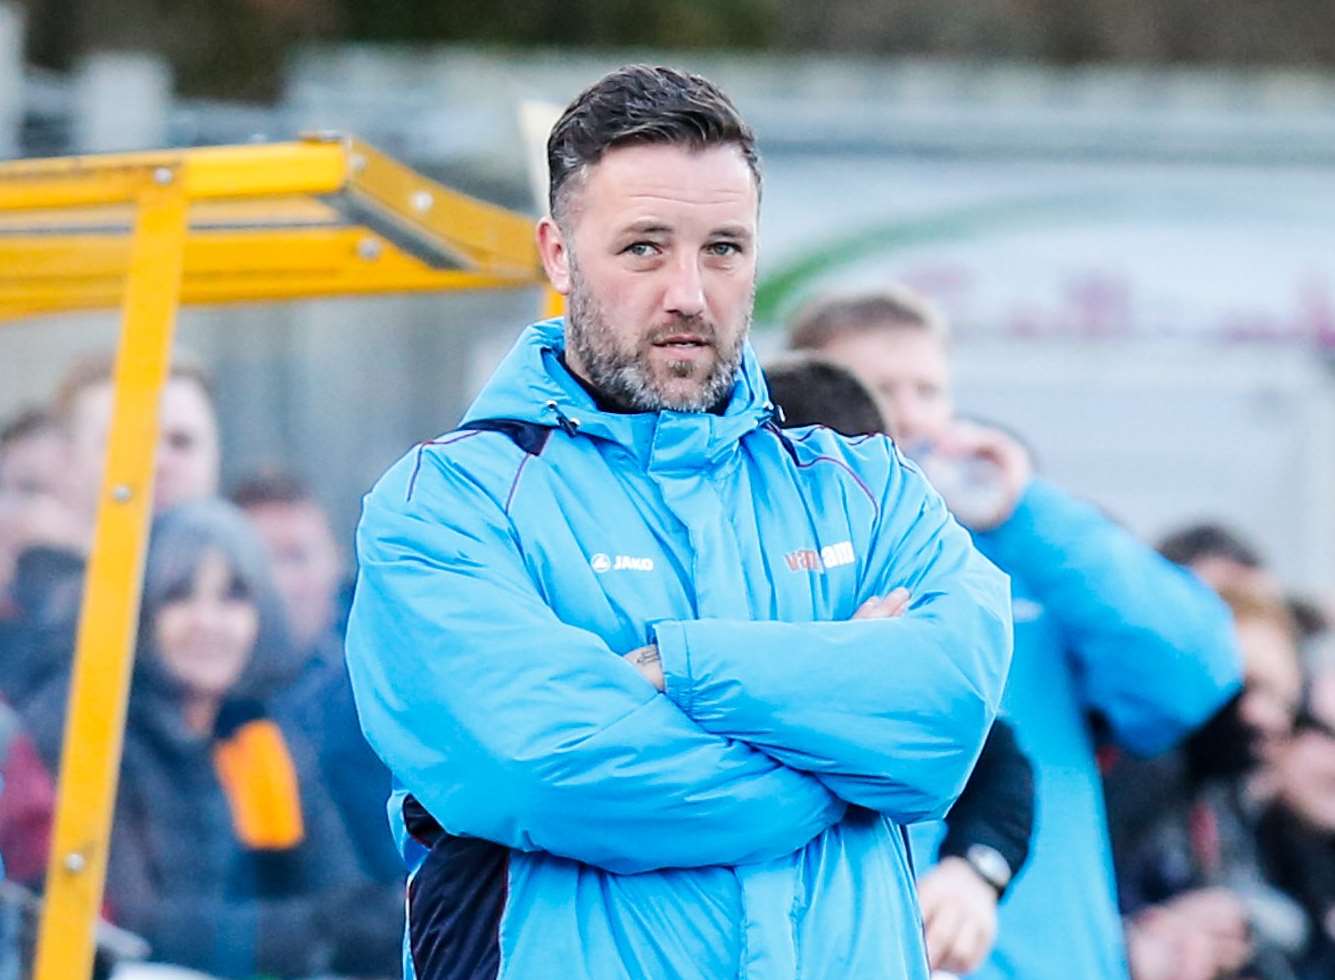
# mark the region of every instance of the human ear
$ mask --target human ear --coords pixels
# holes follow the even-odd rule
[[[539,220],[536,231],[538,249],[545,271],[553,289],[561,295],[568,295],[570,291],[570,256],[567,242],[563,233],[555,221],[548,215]]]

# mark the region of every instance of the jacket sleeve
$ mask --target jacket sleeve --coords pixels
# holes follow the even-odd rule
[[[841,798],[905,823],[941,816],[959,794],[996,713],[1009,666],[1011,634],[1009,580],[977,552],[915,467],[901,461],[888,444],[890,464],[862,571],[856,604],[902,586],[911,591],[912,607],[898,619],[800,623],[711,620],[661,622],[655,626],[669,698],[705,729],[761,748],[786,765],[815,774]]]
[[[1009,521],[978,539],[985,551],[1032,589],[1048,614],[1060,625],[1081,682],[1085,703],[1106,717],[1119,744],[1139,754],[1164,751],[1217,710],[1238,688],[1241,667],[1229,615],[1223,603],[1191,573],[1172,564],[1088,505],[1073,499],[1041,480],[1033,480]]]
[[[1033,767],[1017,741],[1012,727],[1001,717],[993,725],[974,769],[959,798],[946,817],[947,832],[939,850],[941,856],[965,856],[971,845],[980,844],[993,848],[1005,859],[1014,878],[1028,859],[1034,822],[1035,796]]]
[[[429,454],[410,502],[404,466],[391,471],[367,500],[358,534],[360,572],[347,637],[347,659],[361,721],[369,742],[399,780],[449,833],[478,837],[517,849],[540,850],[625,874],[661,868],[735,864],[789,855],[843,816],[844,805],[816,780],[788,768],[749,746],[704,731],[648,685],[637,671],[595,634],[562,622],[543,600],[527,570],[507,517],[490,495],[447,459]]]

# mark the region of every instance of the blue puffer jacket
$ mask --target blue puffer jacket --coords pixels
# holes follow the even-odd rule
[[[1089,715],[1101,714],[1118,745],[1143,755],[1163,751],[1212,714],[1238,689],[1240,666],[1228,610],[1215,595],[1191,574],[1169,563],[1089,505],[1035,479],[1007,523],[975,538],[980,549],[1012,576],[1016,651],[1002,709],[1033,766],[1037,793],[1034,833],[1029,859],[1000,908],[998,942],[990,961],[973,977],[988,980],[1121,980],[1128,977],[1104,805]],[[931,860],[937,833],[928,825],[914,828],[913,841],[920,859]]]
[[[780,433],[752,352],[724,414],[614,414],[601,411],[562,365],[563,327],[559,319],[529,327],[456,432],[417,449],[391,469],[367,498],[358,535],[360,573],[346,646],[363,729],[397,779],[390,812],[411,874],[408,973],[418,977],[925,978],[927,973],[909,855],[899,825],[944,813],[967,778],[1001,698],[1011,649],[1007,579],[977,552],[917,471],[882,437],[851,442],[821,429]],[[912,590],[912,609],[900,619],[847,622],[862,601],[900,586]],[[654,641],[660,647],[667,689],[662,696],[618,655]]]

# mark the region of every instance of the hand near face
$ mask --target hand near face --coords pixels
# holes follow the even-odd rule
[[[978,968],[992,948],[997,932],[997,891],[979,876],[963,858],[949,856],[920,878],[918,888],[930,963],[933,969],[965,974]]]
[[[1026,449],[1003,431],[975,423],[959,421],[951,424],[935,444],[934,451],[948,457],[974,457],[985,461],[993,467],[1000,485],[997,506],[992,513],[970,522],[971,530],[986,531],[998,527],[1011,517],[1033,475],[1032,461]]]

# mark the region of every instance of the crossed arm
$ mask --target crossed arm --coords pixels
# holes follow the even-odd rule
[[[532,583],[506,517],[488,494],[444,460],[438,481],[420,481],[412,503],[403,504],[402,472],[392,472],[368,500],[358,540],[361,569],[347,643],[349,667],[366,735],[397,776],[448,831],[563,856],[625,874],[659,868],[741,864],[790,854],[841,818],[848,801],[873,806],[900,820],[945,809],[959,791],[994,713],[1009,654],[1008,604],[994,602],[1006,581],[959,539],[946,541],[915,507],[917,533],[888,534],[878,561],[897,548],[914,559],[867,577],[867,594],[886,595],[893,575],[917,596],[913,611],[894,619],[798,624],[706,621],[657,624],[655,639],[665,670],[666,698],[597,636],[559,621]],[[951,627],[958,611],[970,625]],[[951,578],[966,578],[957,597]],[[773,670],[746,666],[773,661]]]

